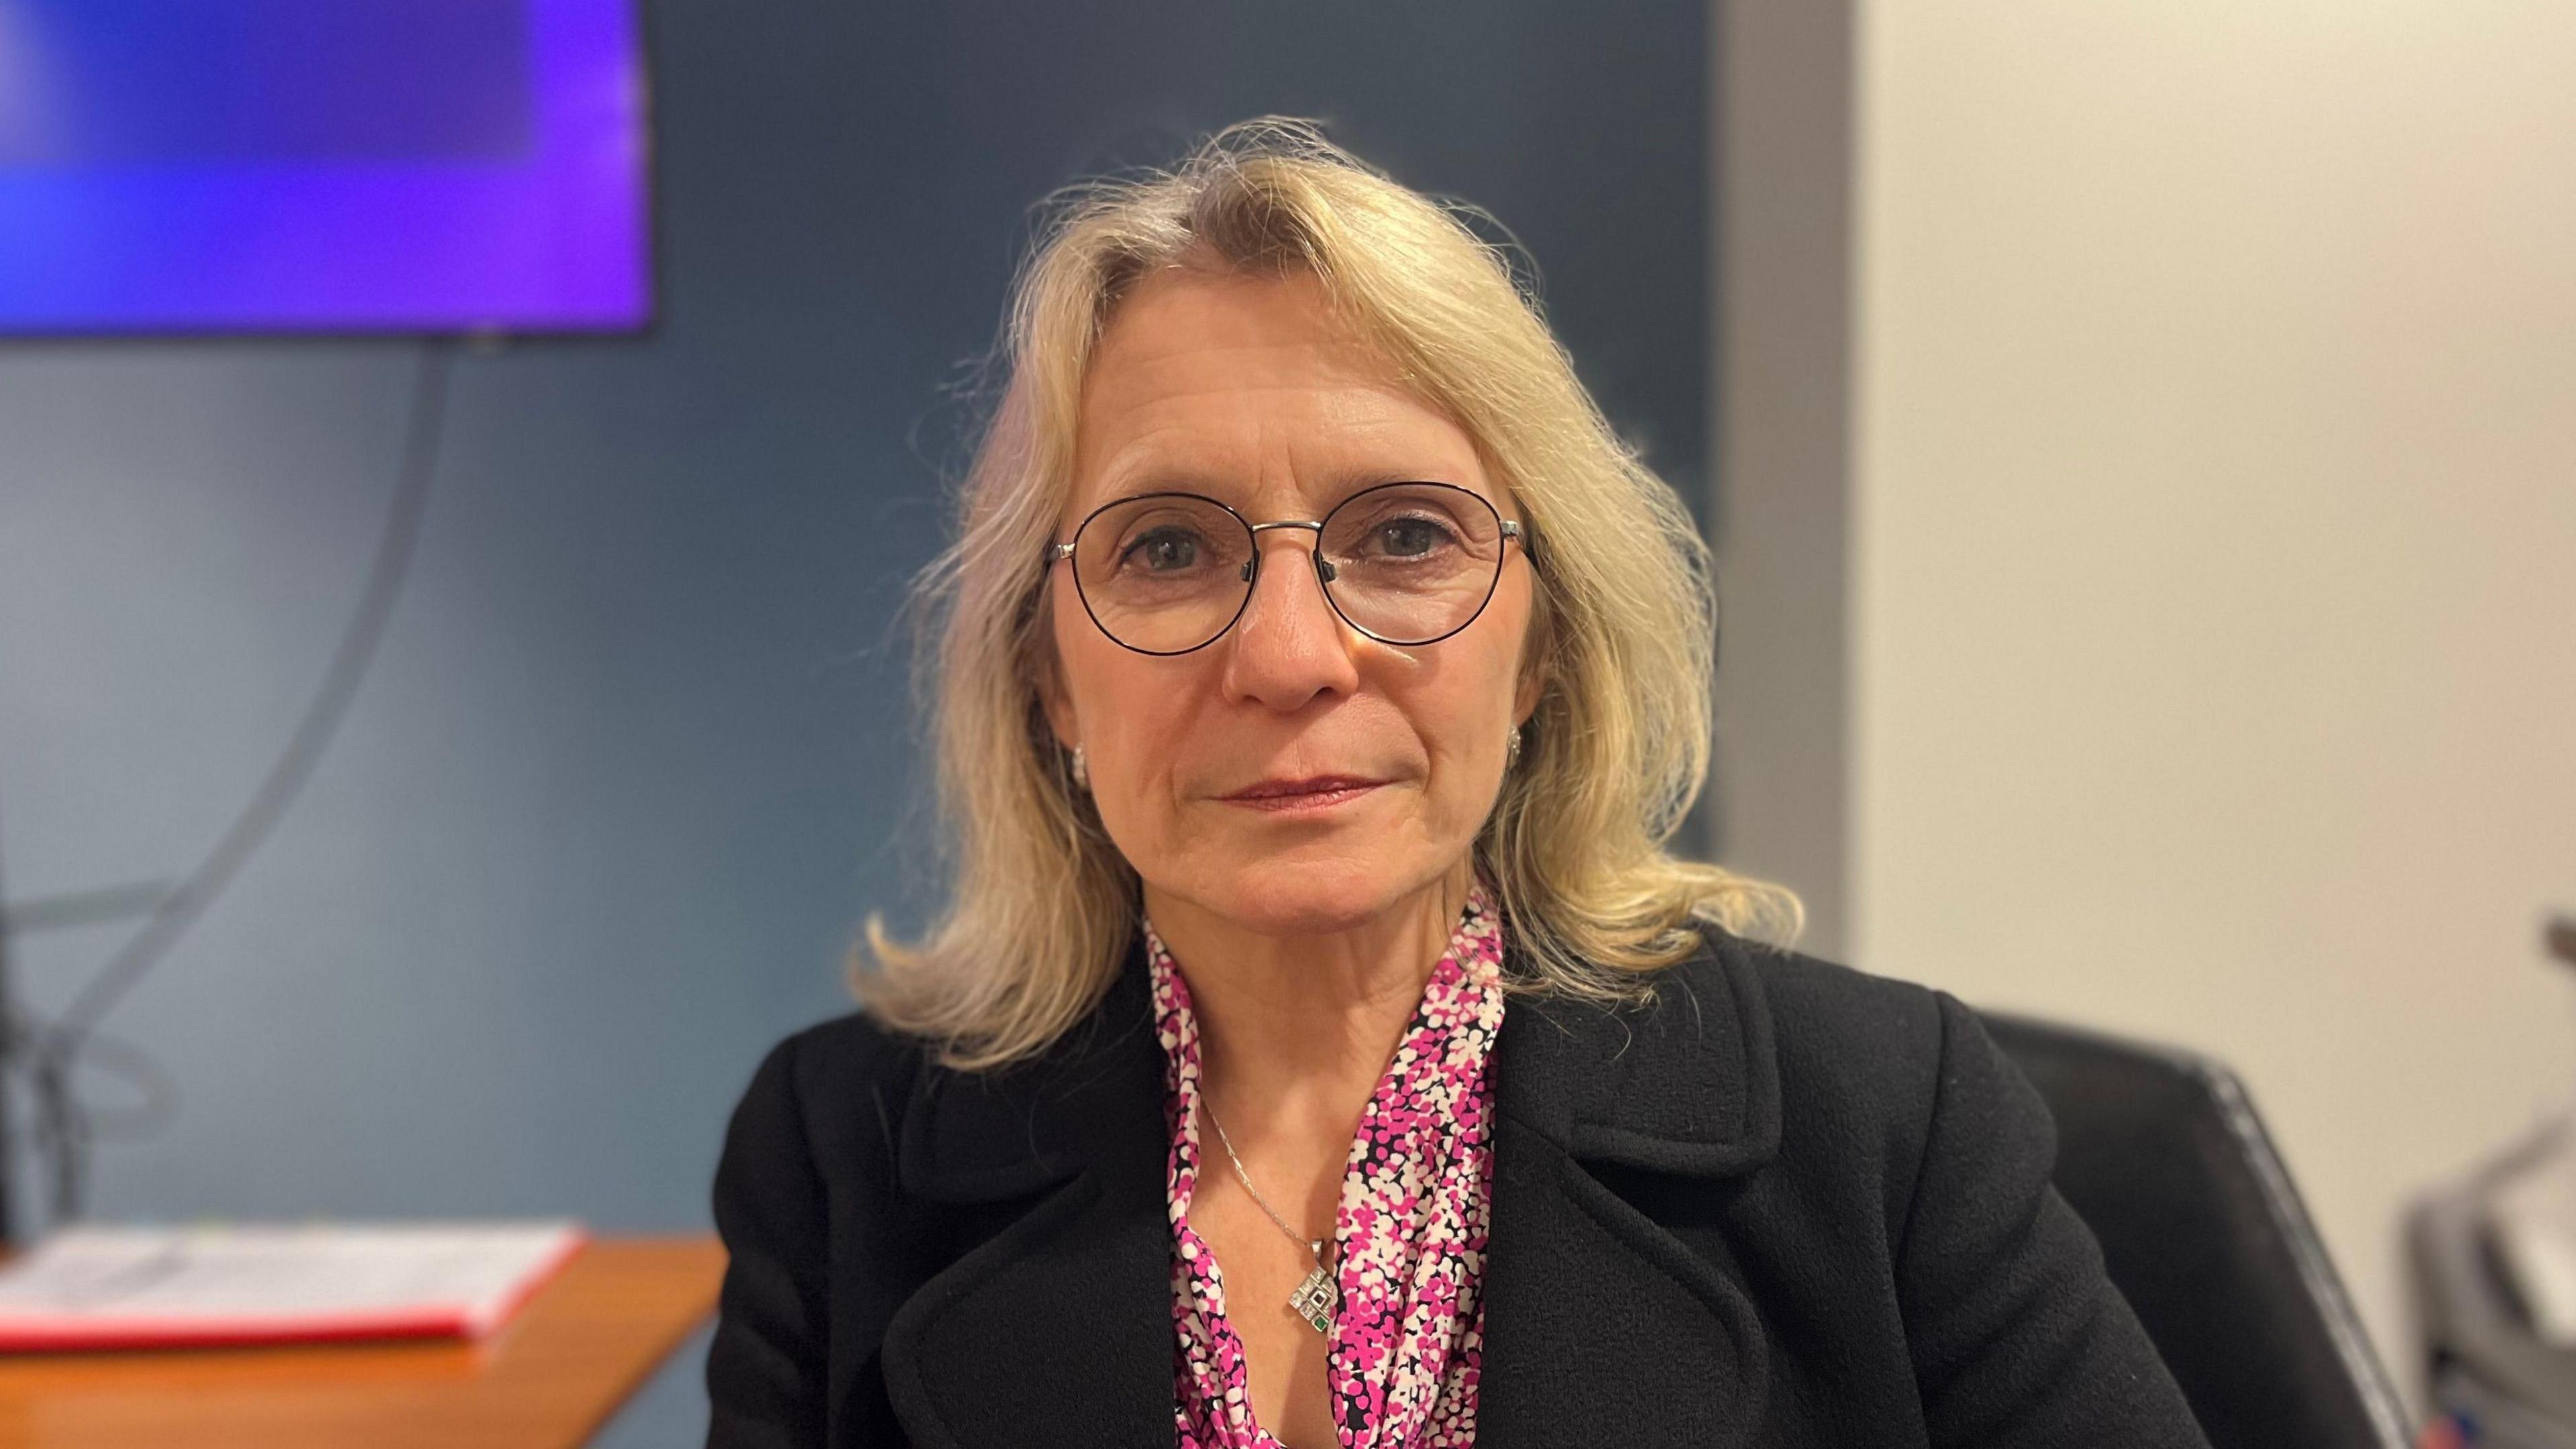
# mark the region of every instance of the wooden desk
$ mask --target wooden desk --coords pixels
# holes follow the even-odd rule
[[[242,1349],[0,1356],[0,1449],[471,1449],[576,1449],[712,1311],[725,1260],[720,1243],[710,1238],[605,1238],[584,1249],[499,1333],[478,1345],[450,1341]]]

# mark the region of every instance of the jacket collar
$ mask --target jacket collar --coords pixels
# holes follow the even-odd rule
[[[1722,1443],[1740,1436],[1760,1408],[1765,1345],[1749,1299],[1735,1276],[1622,1195],[1654,1180],[1709,1181],[1750,1174],[1778,1152],[1781,1107],[1769,1016],[1747,948],[1712,930],[1712,944],[1666,972],[1651,1003],[1615,1009],[1529,995],[1512,998],[1495,1049],[1498,1124],[1479,1443],[1553,1443],[1557,1429],[1635,1422],[1626,1443]],[[926,1066],[901,1124],[898,1177],[906,1194],[944,1204],[989,1204],[1041,1194],[1022,1217],[932,1279],[894,1315],[884,1353],[889,1392],[909,1431],[922,1444],[1019,1443],[1038,1435],[1092,1443],[1169,1443],[1172,1426],[1164,1053],[1155,1033],[1141,945],[1085,1022],[1039,1059],[998,1073],[964,1074]]]

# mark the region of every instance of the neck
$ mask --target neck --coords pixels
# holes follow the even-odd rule
[[[1194,904],[1144,889],[1146,912],[1186,978],[1200,1035],[1203,1091],[1240,1146],[1248,1137],[1331,1123],[1344,1135],[1379,1079],[1455,928],[1472,882],[1472,864],[1464,862],[1362,922],[1329,932],[1283,936],[1252,931]]]

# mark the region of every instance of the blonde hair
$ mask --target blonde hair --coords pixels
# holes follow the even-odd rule
[[[1148,274],[1186,266],[1270,276],[1301,269],[1320,280],[1338,313],[1477,442],[1495,478],[1520,504],[1537,581],[1527,664],[1544,675],[1523,751],[1473,849],[1500,902],[1521,967],[1513,988],[1609,1002],[1647,994],[1655,972],[1695,950],[1702,921],[1752,938],[1793,939],[1802,915],[1790,892],[1665,850],[1708,775],[1716,606],[1707,551],[1680,499],[1612,432],[1500,250],[1477,237],[1465,208],[1429,200],[1374,171],[1304,122],[1266,117],[1218,132],[1173,169],[1094,183],[1065,192],[1020,274],[997,355],[1000,398],[962,485],[957,539],[917,583],[929,647],[921,655],[943,816],[953,834],[949,906],[921,941],[898,943],[872,915],[852,985],[879,1022],[935,1041],[950,1066],[985,1069],[1037,1054],[1085,1016],[1115,976],[1139,929],[1140,885],[1070,776],[1039,702],[1054,663],[1042,558],[1068,496],[1080,392],[1091,353],[1119,299]]]

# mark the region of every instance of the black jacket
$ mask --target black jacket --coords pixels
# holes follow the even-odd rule
[[[2055,1142],[2045,1106],[1954,997],[1712,934],[1709,947],[1670,973],[1651,1006],[1615,1011],[1515,996],[1495,1046],[1498,1108],[1478,1443],[1496,1449],[1548,1445],[2206,1449],[2188,1407],[2103,1267],[2097,1243],[2048,1182]],[[710,1361],[713,1447],[1170,1445],[1175,1440],[1162,1074],[1140,951],[1093,1015],[1042,1059],[993,1075],[931,1067],[918,1046],[854,1014],[795,1035],[768,1055],[734,1115],[714,1188],[715,1218],[731,1254]]]

